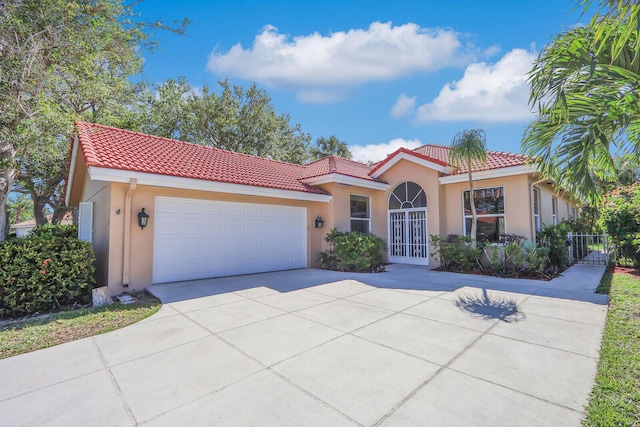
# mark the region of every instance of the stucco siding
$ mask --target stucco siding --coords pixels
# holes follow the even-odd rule
[[[474,180],[474,189],[479,189],[495,187],[504,187],[505,220],[505,233],[522,235],[528,238],[532,238],[532,222],[530,190],[527,175],[516,175],[507,177],[481,180]],[[466,182],[456,183],[443,185],[446,203],[446,223],[444,235],[455,234],[463,235],[464,231],[463,200],[463,191],[468,190],[470,185]]]
[[[93,203],[92,234],[92,243],[96,258],[96,276],[97,286],[103,286],[108,284],[109,278],[110,229],[109,214],[111,196],[109,183],[92,181],[85,179],[84,184],[82,201]]]
[[[567,195],[567,193],[562,191],[558,192],[556,186],[550,181],[546,180],[542,181],[530,177],[529,180],[531,185],[540,190],[540,214],[542,227],[553,224],[553,214],[552,201],[555,196],[557,203],[557,224],[570,217],[571,208],[576,208],[576,214],[578,214],[578,207],[575,202],[570,199]],[[533,202],[533,194],[532,196],[532,204]]]
[[[109,275],[108,285],[112,294],[116,294],[124,291],[122,275],[124,268],[123,257],[125,241],[124,223],[127,219],[131,224],[129,240],[130,247],[129,268],[129,290],[140,290],[150,285],[152,281],[154,213],[155,197],[160,196],[207,200],[216,200],[234,202],[268,204],[307,207],[307,265],[316,266],[315,257],[322,249],[323,238],[328,230],[327,224],[321,229],[315,229],[315,220],[317,216],[322,216],[325,221],[330,217],[328,203],[288,200],[264,197],[249,196],[188,190],[171,189],[159,187],[137,186],[131,198],[131,213],[128,219],[124,217],[126,193],[129,188],[127,184],[112,184],[110,217],[112,225],[111,232]],[[137,214],[143,207],[150,216],[149,224],[143,231],[137,225]]]

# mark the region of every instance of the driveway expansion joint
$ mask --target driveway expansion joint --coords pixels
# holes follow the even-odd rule
[[[131,409],[126,400],[118,383],[106,361],[104,356],[101,350],[94,337],[92,337],[91,340],[107,373],[112,384],[123,408],[126,414],[130,421],[132,421],[133,425],[137,425],[138,423]]]

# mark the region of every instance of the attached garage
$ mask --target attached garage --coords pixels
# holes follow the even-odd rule
[[[153,283],[159,283],[301,268],[307,267],[307,209],[302,207],[161,197],[156,197],[153,217],[154,225],[153,254]]]

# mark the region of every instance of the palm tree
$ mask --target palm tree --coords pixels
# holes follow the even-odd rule
[[[529,75],[531,87],[530,105],[538,108],[538,118],[527,127],[522,142],[523,151],[539,160],[536,164],[542,174],[549,177],[576,196],[597,204],[601,196],[597,183],[617,174],[614,156],[638,156],[640,136],[640,56],[636,48],[638,44],[638,26],[632,32],[618,22],[625,17],[610,18],[606,16],[585,27],[575,28],[559,35],[541,52]]]
[[[598,3],[589,25],[593,29],[594,39],[593,50],[598,53],[605,49],[613,48],[613,56],[616,57],[622,53],[626,45],[630,44],[637,55],[640,51],[640,40],[637,36],[640,25],[640,2],[636,0],[577,0],[577,5],[583,9],[583,13],[587,13],[594,3]],[[603,19],[614,25],[608,28],[599,24]],[[610,38],[615,37],[615,41],[612,45]],[[615,31],[610,29],[615,27]]]
[[[454,137],[451,143],[449,153],[449,158],[450,162],[453,166],[466,165],[468,172],[469,184],[470,190],[469,195],[472,218],[472,224],[470,233],[472,241],[472,247],[476,248],[477,242],[477,215],[474,197],[474,191],[472,173],[473,162],[486,162],[487,155],[486,138],[484,130],[480,129],[472,129],[458,132]]]
[[[333,155],[349,159],[352,159],[352,154],[349,150],[346,142],[340,140],[335,136],[333,135],[327,138],[319,137],[315,143],[315,147],[311,147],[311,159],[316,160],[328,156]]]

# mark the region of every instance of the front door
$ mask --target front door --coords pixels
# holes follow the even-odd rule
[[[397,186],[390,195],[388,208],[389,216],[389,262],[428,265],[429,259],[428,231],[427,226],[427,206],[426,195],[420,186],[412,182],[406,182]]]

